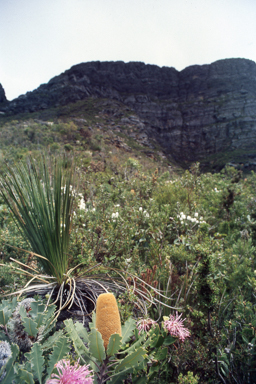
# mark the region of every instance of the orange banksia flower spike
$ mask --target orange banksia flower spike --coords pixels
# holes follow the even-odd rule
[[[105,294],[100,294],[97,300],[96,307],[96,329],[101,333],[104,343],[105,350],[107,348],[109,342],[109,339],[112,334],[117,333],[121,336],[121,325],[120,316],[115,296],[111,293],[103,293]]]

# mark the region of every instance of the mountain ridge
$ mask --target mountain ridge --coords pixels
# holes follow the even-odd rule
[[[146,135],[156,140],[163,149],[166,154],[171,156],[179,163],[185,164],[197,161],[210,161],[221,154],[228,154],[227,161],[237,161],[239,156],[242,162],[248,161],[248,155],[252,163],[256,162],[256,63],[247,59],[238,58],[219,60],[211,64],[189,66],[180,72],[171,67],[160,67],[140,62],[125,63],[121,61],[113,62],[102,62],[98,61],[78,64],[51,79],[48,83],[40,85],[36,90],[27,93],[11,101],[6,100],[3,88],[0,87],[0,110],[7,115],[14,115],[18,113],[28,113],[66,105],[88,98],[100,98],[117,100],[132,109],[140,118],[142,127]]]

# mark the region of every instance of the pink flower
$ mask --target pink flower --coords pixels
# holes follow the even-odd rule
[[[139,335],[144,332],[148,332],[151,328],[151,327],[156,325],[157,323],[157,322],[149,318],[145,319],[142,319],[137,322],[136,326],[139,331]]]
[[[181,320],[180,317],[181,319],[182,314],[178,315],[177,311],[176,313],[176,316],[170,315],[168,320],[165,320],[163,324],[164,329],[172,336],[174,337],[178,337],[182,342],[188,337],[190,337],[190,331],[186,328],[184,327],[183,323],[185,319]]]
[[[61,359],[55,366],[58,372],[58,375],[54,373],[52,374],[50,379],[47,380],[46,384],[93,384],[92,371],[88,369],[90,365],[79,366],[79,360],[72,367],[69,360]]]

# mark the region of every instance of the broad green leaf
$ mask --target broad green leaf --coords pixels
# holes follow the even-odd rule
[[[122,343],[122,336],[116,333],[117,334],[112,334],[109,340],[108,346],[107,349],[107,356],[111,356],[115,354],[120,350]]]
[[[35,337],[37,335],[38,331],[37,327],[37,323],[30,318],[26,317],[22,318],[22,323],[24,327],[26,332],[27,332],[29,336]]]
[[[4,326],[7,324],[10,317],[12,313],[11,309],[7,309],[6,306],[4,309],[0,310],[0,324]]]
[[[136,322],[131,316],[125,323],[122,327],[122,344],[125,344],[130,338],[133,334],[133,329],[134,331],[136,324]]]
[[[133,378],[133,384],[147,384],[148,382],[148,378],[146,376],[142,376],[134,380]]]
[[[177,336],[176,338],[171,336],[170,334],[169,336],[167,336],[164,340],[163,345],[166,346],[170,345],[176,342],[177,340]]]
[[[75,325],[75,327],[79,336],[80,336],[85,343],[89,343],[89,338],[88,333],[86,329],[83,325],[82,323],[78,322],[76,322]]]
[[[144,348],[141,347],[139,348],[124,358],[117,366],[115,370],[116,370],[116,372],[122,371],[123,369],[130,368],[134,367],[144,360],[144,359],[146,356],[146,352]]]
[[[30,384],[34,384],[33,374],[25,370],[20,368],[16,377],[19,381],[17,382],[24,384],[22,383]]]
[[[31,352],[25,354],[25,356],[29,361],[31,365],[32,370],[36,378],[39,380],[40,384],[42,384],[42,375],[44,367],[44,358],[42,354],[42,349],[39,343],[37,342],[35,343],[34,343],[31,349]]]
[[[164,337],[160,335],[158,339],[157,338],[157,342],[154,344],[154,348],[158,348],[163,345],[165,338]]]
[[[12,355],[7,362],[7,363],[0,371],[0,377],[3,372],[4,369],[5,371],[5,376],[1,382],[1,384],[11,384],[15,377],[14,367],[14,363],[19,352],[19,349],[17,345],[16,344],[12,344],[11,347]]]
[[[103,361],[106,357],[104,345],[101,333],[94,328],[92,328],[91,332],[89,335],[89,348],[90,352],[92,355],[94,357],[102,363]]]
[[[166,346],[165,348],[158,350],[158,351],[155,356],[154,359],[155,357],[155,359],[160,361],[165,359],[168,353],[168,349]]]
[[[149,338],[150,336],[152,340],[151,347],[152,348],[156,347],[157,344],[159,339],[159,335],[160,329],[158,325],[156,326],[151,328],[150,332],[149,333]]]
[[[62,359],[68,354],[70,350],[69,341],[67,337],[63,336],[62,336],[55,345],[52,353],[49,360],[47,372],[48,376],[49,377],[53,370],[56,363]]]

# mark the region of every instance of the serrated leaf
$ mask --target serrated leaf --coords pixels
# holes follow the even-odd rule
[[[89,361],[91,360],[89,349],[85,346],[78,334],[74,325],[72,319],[68,319],[64,321],[64,322],[68,335],[72,341],[75,349],[81,359],[83,360],[84,364]]]
[[[44,324],[46,328],[50,325],[50,324],[52,321],[55,314],[56,306],[54,305],[48,307],[46,313],[45,311]]]
[[[133,334],[133,330],[134,330],[136,325],[136,321],[132,318],[130,317],[125,323],[122,327],[122,344],[125,344],[130,338]]]
[[[111,356],[115,354],[120,350],[122,343],[122,336],[116,333],[117,334],[112,334],[109,340],[108,346],[107,349],[107,356]]]
[[[106,357],[105,351],[104,344],[101,333],[94,328],[93,329],[92,327],[91,332],[89,335],[89,348],[91,355],[101,362],[101,364]]]
[[[39,343],[37,342],[35,343],[34,343],[31,349],[31,352],[25,354],[25,356],[30,362],[32,370],[34,373],[36,378],[39,380],[40,384],[42,384],[42,375],[44,367],[44,358],[42,354],[42,349]]]
[[[45,305],[44,304],[40,304],[37,302],[31,302],[30,306],[31,308],[30,314],[33,318],[37,317],[38,313],[43,313],[45,309]]]
[[[19,369],[17,376],[14,378],[16,378],[20,381],[17,382],[24,384],[22,383],[30,384],[34,384],[33,374],[23,369]]]
[[[0,324],[4,326],[7,324],[12,313],[11,309],[7,309],[6,306],[4,309],[0,310]]]
[[[116,367],[116,372],[118,372],[124,369],[125,368],[130,368],[134,367],[144,360],[146,353],[145,349],[141,347],[139,348],[124,358]]]
[[[27,312],[24,306],[22,304],[19,309],[19,313],[21,317],[21,319],[22,319],[28,316]]]
[[[70,349],[69,342],[68,338],[66,336],[62,336],[55,345],[52,353],[49,360],[47,372],[48,376],[49,377],[52,372],[54,368],[54,365],[69,353]]]
[[[8,384],[12,383],[12,382],[15,377],[14,367],[14,363],[19,352],[19,349],[17,345],[16,344],[12,344],[11,347],[12,356],[8,359],[7,363],[0,371],[2,375],[3,370],[5,370],[5,377],[2,379],[1,384]]]
[[[129,347],[127,349],[123,349],[125,350],[119,352],[120,354],[124,354],[133,352],[134,350],[140,346],[141,346],[142,343],[144,343],[143,345],[145,345],[145,338],[146,340],[147,334],[145,333],[138,337],[140,338]],[[152,340],[150,339],[149,339],[150,341]]]
[[[45,306],[44,304],[40,304],[37,302],[32,302],[31,304],[31,308],[30,315],[37,324],[38,329],[43,323],[47,315],[47,312],[44,312],[45,308]]]
[[[13,312],[17,305],[17,297],[14,297],[10,303],[9,299],[7,300],[2,300],[2,302],[0,304],[0,310],[4,309],[6,306],[6,308],[11,310],[11,312]]]
[[[37,327],[37,323],[30,318],[26,317],[22,318],[22,323],[24,327],[26,332],[27,332],[29,336],[35,337],[37,335],[38,331]]]
[[[84,342],[88,344],[89,342],[89,337],[88,333],[86,329],[83,325],[82,323],[76,322],[75,325],[76,330],[78,334],[82,339]]]
[[[45,351],[49,349],[55,348],[54,347],[61,337],[64,336],[63,331],[64,330],[59,330],[52,335],[42,344],[41,345],[42,349]]]

